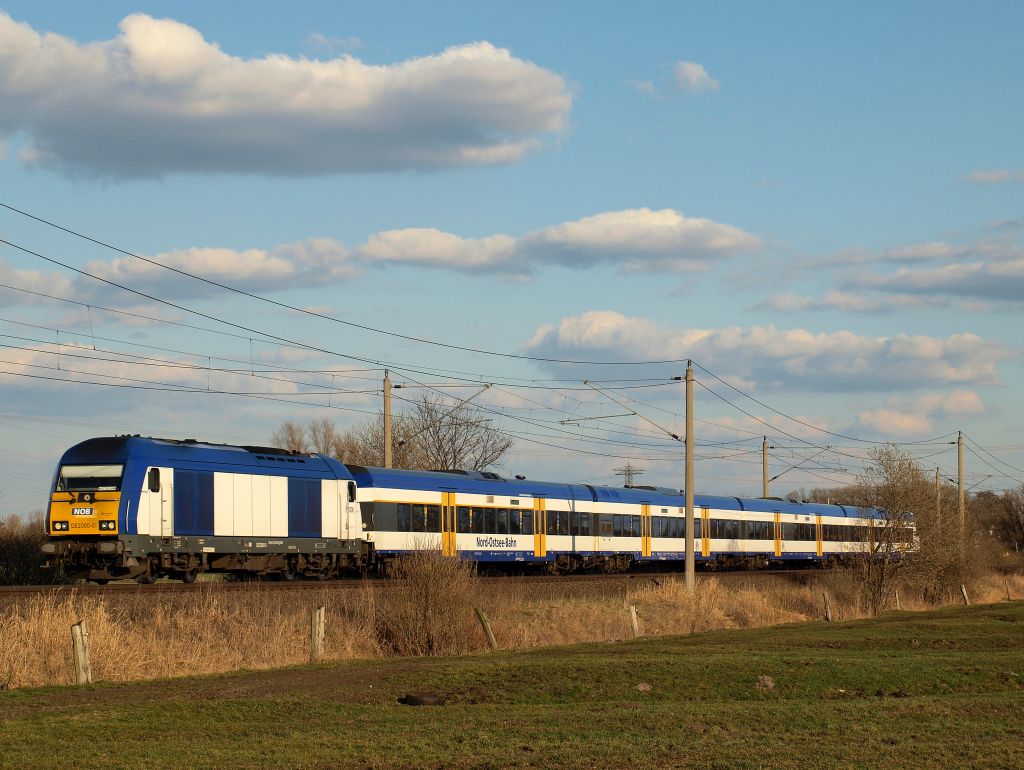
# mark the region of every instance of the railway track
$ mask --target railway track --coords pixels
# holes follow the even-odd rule
[[[212,580],[188,584],[172,581],[143,584],[127,581],[102,585],[88,584],[0,586],[0,597],[11,598],[45,594],[56,596],[72,594],[120,596],[128,594],[185,594],[198,592],[307,591],[354,591],[370,589],[385,589],[399,585],[395,580],[376,578],[353,578],[327,581],[305,580],[286,582],[275,580],[224,581]],[[646,572],[622,574],[588,574],[557,576],[544,575],[488,576],[481,578],[487,586],[529,589],[531,594],[544,592],[536,589],[550,589],[552,594],[584,593],[589,594],[615,593],[646,585],[685,579],[682,572]],[[820,569],[797,569],[789,570],[714,572],[697,572],[697,584],[712,577],[729,582],[743,580],[754,582],[773,579],[804,580],[823,573]]]

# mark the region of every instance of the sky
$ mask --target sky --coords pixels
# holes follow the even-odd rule
[[[88,437],[125,433],[265,445],[282,421],[331,418],[341,430],[372,418],[382,406],[383,371],[397,384],[395,410],[425,394],[452,404],[468,397],[491,426],[516,439],[499,472],[555,480],[621,485],[626,464],[642,472],[634,483],[682,487],[685,362],[694,361],[697,492],[760,495],[762,438],[768,437],[773,494],[854,483],[876,448],[893,442],[948,480],[956,475],[956,432],[965,434],[967,487],[1002,490],[1024,484],[1022,325],[1024,291],[1024,49],[1018,44],[1024,9],[1018,2],[742,3],[248,3],[243,11],[207,3],[0,2],[0,517],[41,509],[60,453]]]

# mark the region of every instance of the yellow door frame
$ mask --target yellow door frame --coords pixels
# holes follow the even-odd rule
[[[547,553],[546,548],[546,498],[534,498],[533,502],[534,516],[534,557],[545,557]]]
[[[774,512],[774,553],[776,557],[782,557],[782,533],[781,512]]]
[[[650,504],[642,504],[641,509],[641,537],[642,541],[641,550],[642,557],[650,557],[652,554],[652,546],[651,539],[652,529],[651,508]]]
[[[701,550],[702,556],[707,557],[711,555],[710,536],[710,507],[701,507]]]
[[[441,526],[442,532],[442,555],[447,556],[455,556],[457,552],[456,543],[456,529],[455,524],[456,520],[455,493],[443,492],[442,495]]]
[[[816,518],[816,525],[817,557],[823,557],[823,528],[822,515],[817,513]]]

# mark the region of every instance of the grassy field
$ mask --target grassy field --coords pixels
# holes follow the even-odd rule
[[[15,767],[433,767],[825,767],[1024,767],[1024,602],[891,614],[874,620],[794,625],[450,658],[397,658],[342,662],[267,671],[76,688],[24,689],[0,693],[0,765]],[[405,694],[427,692],[447,697],[447,705],[414,707],[397,703]]]

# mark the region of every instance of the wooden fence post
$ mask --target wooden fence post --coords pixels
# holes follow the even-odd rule
[[[488,645],[491,651],[497,651],[497,643],[492,630],[489,620],[483,610],[479,608],[475,608],[475,612],[481,625],[486,637]]]
[[[970,605],[965,585],[961,583],[960,589],[961,587],[961,591],[965,604],[966,605]]]
[[[635,604],[630,606],[630,615],[632,631],[634,638],[638,638],[640,634],[638,626],[638,620],[636,606]]]
[[[310,658],[311,662],[316,663],[320,662],[323,656],[323,647],[325,635],[325,607],[321,606],[311,611],[310,622]]]
[[[1004,584],[1006,591],[1006,595],[1007,601],[1012,601],[1012,599],[1008,579],[1004,579]]]
[[[827,591],[823,592],[824,604],[824,617],[827,622],[832,622],[833,619],[829,595]]]
[[[900,598],[898,589],[895,589],[895,600],[896,610],[899,611],[901,610]]]
[[[88,636],[84,621],[80,621],[71,627],[71,631],[73,650],[73,661],[76,680],[76,684],[81,685],[93,683],[88,645]]]

